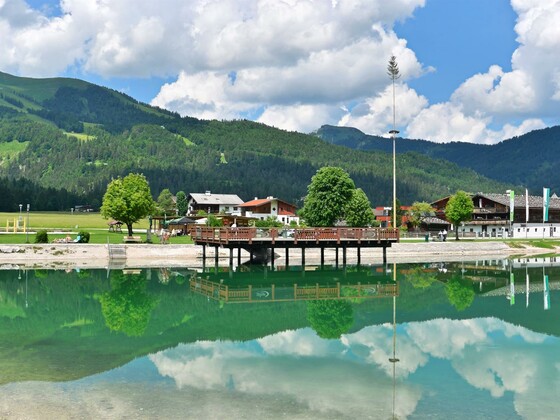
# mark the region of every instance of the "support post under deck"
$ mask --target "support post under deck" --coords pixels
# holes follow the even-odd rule
[[[285,249],[285,254],[286,266],[289,266],[289,249],[287,246]]]
[[[383,247],[383,263],[386,264],[387,262],[387,247]]]

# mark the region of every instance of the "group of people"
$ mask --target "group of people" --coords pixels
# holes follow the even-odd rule
[[[444,229],[439,231],[438,233],[439,241],[446,241],[448,231],[444,228]]]

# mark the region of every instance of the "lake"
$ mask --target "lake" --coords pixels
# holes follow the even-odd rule
[[[63,418],[192,418],[381,419],[394,418],[467,419],[556,418],[560,405],[560,258],[548,257],[413,264],[350,266],[338,269],[328,266],[267,267],[263,266],[216,267],[202,270],[169,267],[116,270],[0,270],[0,418],[58,419]]]

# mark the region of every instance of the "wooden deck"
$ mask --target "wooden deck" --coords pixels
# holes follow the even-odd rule
[[[306,228],[286,229],[272,228],[268,229],[249,227],[230,228],[196,227],[191,231],[191,236],[195,244],[233,248],[249,246],[257,246],[271,248],[317,248],[340,247],[388,247],[399,241],[399,229],[367,228]]]

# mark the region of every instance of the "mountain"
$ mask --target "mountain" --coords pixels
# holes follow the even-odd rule
[[[139,102],[124,94],[80,80],[63,78],[39,79],[21,78],[0,72],[0,177],[10,180],[25,179],[40,187],[77,195],[92,205],[99,205],[108,182],[114,177],[140,172],[148,177],[154,198],[164,187],[173,191],[198,192],[208,190],[221,193],[237,193],[243,200],[273,195],[301,206],[311,178],[319,168],[326,165],[339,166],[347,170],[357,186],[365,191],[373,205],[389,205],[392,195],[392,155],[382,151],[366,152],[326,143],[315,136],[281,130],[258,123],[242,120],[232,121],[202,120],[186,117]],[[417,200],[433,200],[461,189],[472,191],[502,191],[514,185],[496,181],[446,161],[412,152],[399,154],[397,161],[397,196],[403,204]],[[35,210],[46,209],[44,201],[31,202]],[[28,202],[13,191],[14,202]],[[9,210],[15,210],[14,204],[7,203]],[[56,204],[50,204],[48,209],[55,210]],[[65,202],[59,206],[72,207]]]
[[[550,187],[554,191],[560,191],[560,179],[557,175],[560,170],[560,125],[548,128],[533,131],[518,137],[506,140],[494,145],[485,145],[457,142],[443,144],[431,142],[424,140],[397,139],[396,148],[397,153],[415,152],[437,159],[444,159],[465,168],[471,169],[487,177],[505,182],[509,182],[527,187],[534,193],[539,194],[543,186]],[[391,152],[393,142],[389,139],[365,134],[356,128],[340,127],[325,125],[318,130],[316,135],[328,143],[342,146],[358,150]]]

